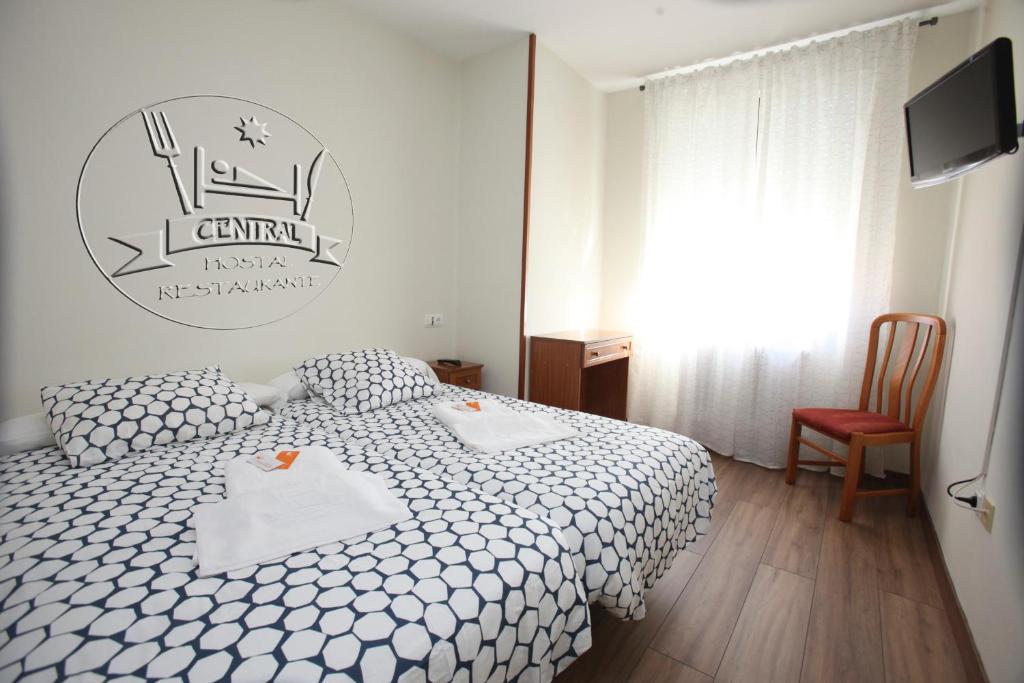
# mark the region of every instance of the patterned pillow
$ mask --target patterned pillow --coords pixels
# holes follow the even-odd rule
[[[295,367],[295,372],[311,394],[319,396],[345,414],[358,414],[407,400],[434,395],[434,389],[422,374],[392,351],[384,349],[366,349],[352,352],[330,354],[309,359]]]
[[[56,440],[75,467],[88,466],[119,458],[129,453],[144,451],[153,446],[213,436],[267,423],[271,416],[259,408],[237,384],[223,376],[217,366],[203,369],[121,379],[90,380],[41,388],[43,407]]]

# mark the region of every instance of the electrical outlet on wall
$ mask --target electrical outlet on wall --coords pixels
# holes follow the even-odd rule
[[[441,327],[443,324],[443,318],[442,314],[425,314],[425,327],[432,328]]]
[[[986,531],[991,532],[994,519],[995,509],[994,503],[986,495],[982,495],[981,500],[976,510],[978,517]]]

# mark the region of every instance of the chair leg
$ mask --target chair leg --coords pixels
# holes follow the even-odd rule
[[[864,445],[860,439],[854,436],[850,442],[839,515],[840,521],[849,522],[852,518],[859,481],[862,461],[864,457]]]
[[[908,498],[907,512],[908,516],[916,516],[919,504],[920,490],[920,434],[915,434],[913,441],[911,442],[910,473],[910,490]]]
[[[795,483],[797,472],[797,463],[799,451],[799,444],[798,437],[800,436],[802,428],[797,419],[793,416],[791,426],[791,430],[789,439],[788,452],[787,467],[785,480],[787,484],[792,485]]]

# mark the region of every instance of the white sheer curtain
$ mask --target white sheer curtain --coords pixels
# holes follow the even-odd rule
[[[903,110],[917,23],[904,21],[780,52],[652,81],[646,92],[646,220],[645,253],[639,290],[630,403],[630,419],[684,433],[722,453],[772,467],[784,466],[791,408],[802,406],[856,407],[870,320],[888,307],[900,165]]]

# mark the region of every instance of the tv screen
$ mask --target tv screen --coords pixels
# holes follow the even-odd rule
[[[1018,148],[1011,41],[1006,38],[999,38],[966,60],[906,103],[904,110],[910,157],[911,180],[915,187],[936,184],[960,175],[1001,154],[1015,152]]]

